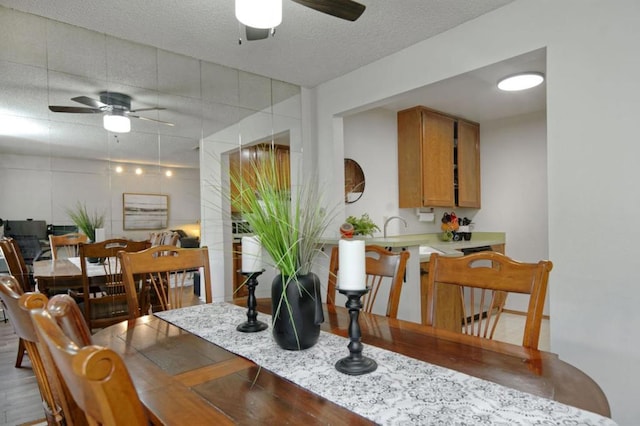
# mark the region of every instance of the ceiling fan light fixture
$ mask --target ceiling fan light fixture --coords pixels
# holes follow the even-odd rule
[[[243,24],[250,27],[264,29],[269,29],[274,28],[282,22],[282,0],[235,0],[235,10],[236,18]]]
[[[524,72],[505,77],[498,81],[498,89],[505,91],[517,91],[524,90],[538,86],[544,81],[544,74],[539,72]]]
[[[131,129],[131,125],[129,117],[119,114],[113,113],[115,114],[105,114],[103,118],[103,125],[105,129],[111,132],[118,133],[128,133]]]

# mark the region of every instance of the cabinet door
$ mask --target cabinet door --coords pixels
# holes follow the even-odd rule
[[[479,124],[458,120],[458,142],[457,149],[458,171],[458,205],[462,207],[481,208],[480,185],[480,162],[479,139]]]
[[[231,175],[243,179],[239,184],[247,183],[250,188],[254,186],[254,173],[252,163],[255,159],[256,156],[254,147],[247,147],[229,154],[229,170]],[[239,200],[241,190],[245,190],[247,188],[241,188],[236,185],[233,179],[230,182],[230,194],[231,200]],[[239,212],[242,210],[238,208],[237,203],[232,202],[231,209],[232,212]]]
[[[423,206],[453,207],[455,203],[454,196],[453,146],[455,119],[429,111],[422,111],[422,176]]]
[[[247,297],[248,293],[247,287],[243,285],[245,280],[245,276],[241,274],[242,260],[242,247],[241,243],[237,243],[233,242],[233,251],[232,255],[233,263],[233,298]]]
[[[422,109],[418,108],[414,108],[398,112],[397,118],[398,128],[398,172],[399,208],[410,208],[421,207],[423,194],[421,185],[422,177],[422,166],[421,162],[422,154],[422,133],[421,129],[422,125],[422,118],[421,113]]]

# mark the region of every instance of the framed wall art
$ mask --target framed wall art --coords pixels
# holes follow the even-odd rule
[[[165,229],[168,225],[168,212],[169,202],[168,195],[154,194],[123,193],[123,214],[124,230],[146,230]]]

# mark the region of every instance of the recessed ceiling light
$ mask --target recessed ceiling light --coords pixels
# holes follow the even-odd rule
[[[167,170],[166,169],[165,174],[167,177],[171,177],[173,173],[172,172],[171,170]]]
[[[135,170],[135,174],[138,175],[142,175],[143,171],[141,168],[136,168]]]
[[[508,76],[502,79],[498,82],[498,89],[505,91],[518,91],[532,88],[541,84],[544,80],[544,74],[537,72],[524,72]]]
[[[117,166],[115,169],[116,173],[122,173],[124,170],[122,166]]]

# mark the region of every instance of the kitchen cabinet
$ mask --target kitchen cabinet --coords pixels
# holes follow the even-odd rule
[[[398,154],[399,208],[430,207],[463,207],[480,208],[480,168],[479,145],[479,128],[478,124],[419,106],[398,112]]]
[[[229,154],[229,169],[232,176],[242,176],[243,182],[247,183],[251,188],[255,188],[255,173],[253,164],[260,164],[261,161],[267,158],[272,146],[271,144],[260,144],[252,146],[246,147],[237,150]],[[283,189],[290,189],[290,158],[289,147],[285,145],[274,145],[274,149],[279,176],[279,181],[283,183]],[[238,199],[240,193],[240,189],[232,180],[230,183],[230,192],[231,200]],[[235,213],[240,211],[237,205],[232,204],[231,211]]]
[[[233,263],[233,298],[239,298],[248,296],[248,292],[247,288],[243,284],[245,280],[245,276],[241,274],[242,260],[242,247],[241,242],[234,242],[232,246],[233,246],[233,251],[232,255]]]

